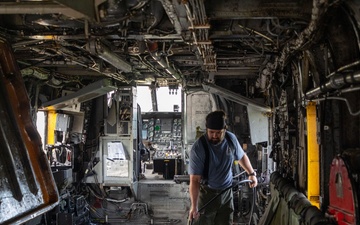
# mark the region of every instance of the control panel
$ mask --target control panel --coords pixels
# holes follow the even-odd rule
[[[152,144],[152,146],[157,146],[157,151],[153,158],[165,158],[169,157],[172,158],[176,158],[180,152],[181,145],[182,139],[182,121],[180,112],[153,112],[142,114],[142,134],[143,140],[145,140]]]

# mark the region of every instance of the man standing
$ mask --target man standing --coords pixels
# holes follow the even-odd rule
[[[247,157],[234,134],[226,130],[225,115],[224,111],[215,111],[208,114],[206,118],[206,133],[203,138],[199,138],[194,144],[190,153],[190,162],[189,166],[190,182],[189,190],[190,194],[191,206],[189,214],[189,220],[195,225],[231,225],[233,221],[233,214],[234,208],[233,203],[232,182],[233,181],[232,166],[235,160],[238,161],[241,166],[248,174],[249,178],[252,182],[249,186],[252,188],[257,186],[257,180],[255,172],[252,167],[248,157]],[[228,189],[219,196],[200,214],[198,210],[207,203],[214,197],[225,189]],[[204,182],[204,177],[207,180]]]

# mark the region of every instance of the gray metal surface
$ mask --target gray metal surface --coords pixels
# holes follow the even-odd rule
[[[208,83],[209,84],[204,84],[202,85],[204,89],[205,90],[211,93],[216,94],[230,100],[242,105],[246,106],[250,106],[258,110],[266,112],[270,112],[271,111],[270,107],[258,102],[253,99],[247,98],[241,95],[228,90],[217,85]]]
[[[95,98],[105,94],[118,88],[108,79],[102,79],[87,86],[83,88],[76,92],[75,92],[54,100],[46,102],[43,105],[44,109],[50,110],[61,109],[68,107],[70,107],[75,104],[78,104],[82,102],[88,101]]]
[[[196,133],[197,129],[204,131],[206,130],[205,123],[205,118],[207,114],[216,109],[215,104],[213,100],[211,95],[207,92],[203,91],[196,91],[198,92],[189,93],[186,97],[186,109],[185,116],[186,114],[185,123],[185,131],[186,133],[185,138],[185,142],[190,144],[194,142],[197,138],[196,137]]]
[[[21,224],[53,208],[58,202],[59,197],[51,171],[44,152],[41,148],[41,139],[32,121],[30,114],[30,107],[26,90],[20,73],[15,63],[12,51],[6,41],[0,40],[0,145],[0,224]]]
[[[176,184],[174,181],[154,180],[142,180],[139,184],[139,188],[138,192],[139,194],[138,199],[142,202],[146,202],[149,210],[153,213],[154,224],[162,224],[166,221],[174,223],[165,223],[168,224],[176,224],[183,225],[187,224],[188,211],[190,206],[190,200],[188,190],[188,185],[185,183]]]

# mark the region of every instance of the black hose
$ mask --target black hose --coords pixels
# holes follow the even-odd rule
[[[199,209],[196,211],[199,213],[212,203],[213,201],[225,192],[231,188],[233,188],[241,184],[246,183],[251,183],[252,181],[253,180],[245,179],[247,180],[242,180],[232,184],[232,185],[224,189],[210,200]],[[192,219],[194,218],[188,218],[192,220],[191,221],[190,225],[192,225],[194,220]],[[252,210],[250,211],[253,211],[253,207],[252,205]],[[249,225],[251,221],[251,217],[249,223]],[[254,199],[255,201],[255,198]],[[252,215],[252,212],[251,213]]]
[[[250,216],[249,220],[248,225],[251,225],[252,219],[254,208],[254,207],[256,200],[256,187],[254,187],[253,190],[253,200],[250,212]]]

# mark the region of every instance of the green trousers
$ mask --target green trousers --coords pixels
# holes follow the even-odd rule
[[[232,187],[227,190],[219,196],[202,211],[199,219],[193,221],[192,225],[232,225],[233,221],[233,213],[234,209],[233,200],[233,196]],[[211,199],[221,192],[221,190],[214,190],[209,188],[205,186],[200,186],[200,192],[198,206],[199,209],[204,205],[208,203]]]

